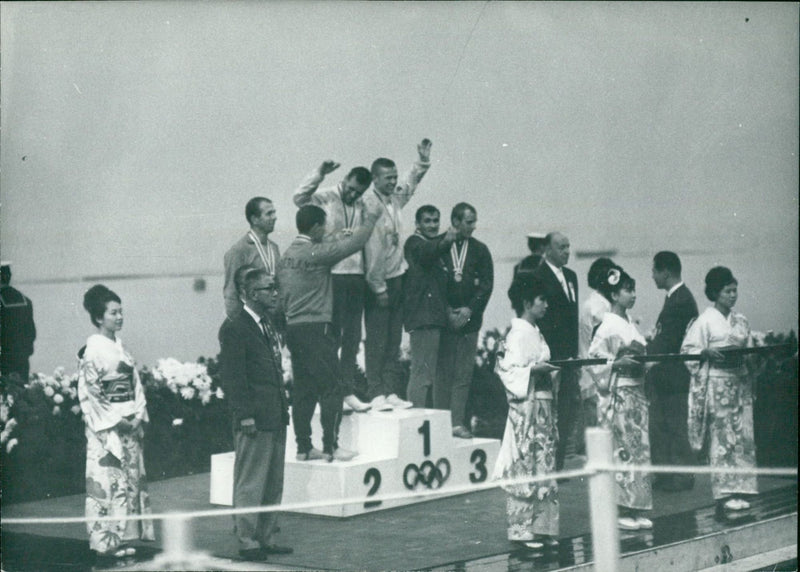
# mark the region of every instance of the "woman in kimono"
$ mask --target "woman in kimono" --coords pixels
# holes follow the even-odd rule
[[[599,326],[606,312],[610,311],[610,302],[598,290],[601,280],[605,278],[609,269],[617,266],[612,260],[606,257],[599,257],[591,264],[587,276],[587,281],[591,291],[588,297],[580,307],[579,316],[579,356],[583,358],[588,357],[588,350],[595,331]],[[582,423],[576,435],[576,453],[585,455],[584,429],[597,425],[597,393],[594,381],[589,370],[585,368],[581,373],[580,383],[581,397],[581,406],[580,419]]]
[[[588,355],[593,358],[607,358],[608,364],[590,367],[598,392],[598,423],[612,431],[615,464],[648,465],[650,460],[648,401],[645,394],[644,381],[644,365],[631,357],[644,354],[646,341],[628,317],[627,311],[632,308],[636,301],[635,281],[618,266],[607,271],[600,284],[600,292],[610,301],[611,309],[605,315],[590,344]],[[654,524],[645,515],[652,507],[652,489],[649,475],[641,472],[623,471],[615,473],[619,510],[618,527],[625,530],[651,529]]]
[[[142,444],[145,424],[148,420],[144,391],[132,358],[123,347],[117,335],[123,324],[121,302],[118,296],[103,285],[95,285],[86,292],[83,304],[99,333],[89,336],[85,347],[79,352],[78,396],[86,425],[87,450],[86,477],[87,495],[85,509],[87,517],[125,516],[150,513],[149,499],[146,486]],[[126,545],[127,541],[136,539],[155,540],[152,520],[122,520],[116,521],[87,521],[91,549],[100,555],[118,558],[135,555],[135,548]]]
[[[708,432],[710,463],[712,467],[755,467],[756,461],[753,421],[753,394],[751,378],[742,355],[723,354],[718,350],[751,346],[753,341],[747,319],[732,309],[736,302],[738,293],[738,283],[729,269],[721,266],[710,269],[705,279],[705,294],[715,304],[708,308],[689,326],[681,348],[681,353],[702,354],[702,362],[686,362],[692,376],[690,386],[688,428],[690,443],[695,451],[701,450]],[[749,508],[749,503],[741,497],[758,493],[756,475],[745,475],[714,473],[711,478],[713,496],[721,509],[735,511]]]
[[[550,358],[550,351],[535,322],[546,314],[547,304],[541,283],[529,274],[522,273],[514,278],[508,293],[512,306],[518,317],[512,319],[510,328],[498,351],[496,370],[505,387],[509,408],[507,421],[500,451],[494,472],[494,479],[522,479],[554,472],[557,433],[551,373],[559,369],[547,363]],[[552,479],[545,482],[513,484],[502,487],[507,493],[508,539],[532,550],[557,547],[559,527],[559,507],[556,480]]]

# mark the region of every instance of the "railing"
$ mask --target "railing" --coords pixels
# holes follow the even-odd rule
[[[627,472],[713,474],[723,473],[780,477],[798,475],[798,469],[768,468],[719,468],[704,466],[635,466],[614,464],[611,431],[600,428],[588,428],[586,432],[587,464],[583,469],[560,471],[532,477],[500,480],[421,492],[383,494],[322,501],[295,503],[267,506],[125,516],[82,517],[2,518],[3,525],[59,524],[80,523],[89,521],[163,520],[163,551],[146,569],[175,570],[198,569],[211,558],[206,554],[193,549],[191,535],[191,521],[196,518],[226,516],[251,513],[290,512],[312,508],[378,501],[389,501],[402,499],[440,496],[443,492],[454,494],[482,491],[502,486],[544,482],[565,478],[589,477],[589,498],[594,564],[596,570],[615,571],[619,569],[620,547],[617,519],[616,489],[613,473],[619,471]],[[232,567],[219,560],[214,560],[214,569],[242,569],[241,562]]]

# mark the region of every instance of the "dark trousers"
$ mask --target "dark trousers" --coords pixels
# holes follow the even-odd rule
[[[402,276],[387,280],[388,307],[378,306],[377,298],[371,290],[367,292],[365,304],[365,324],[366,328],[365,361],[368,386],[368,399],[372,399],[379,395],[389,395],[398,391],[398,387],[402,381],[402,374],[399,359],[403,325],[402,290]]]
[[[652,463],[656,465],[690,465],[695,464],[695,458],[688,441],[687,425],[688,401],[688,393],[664,393],[653,391],[651,395],[649,426]]]
[[[279,431],[264,432],[258,431],[251,435],[246,435],[241,431],[234,431],[235,462],[234,467],[234,484],[233,503],[236,508],[279,505],[282,499],[284,472],[286,437],[286,428]],[[269,545],[271,536],[275,531],[277,520],[277,512],[240,514],[234,516],[235,532],[239,541],[239,548],[243,550],[255,549]]]
[[[581,410],[581,399],[579,383],[579,371],[572,369],[563,369],[559,374],[559,385],[557,399],[557,417],[558,443],[556,451],[556,470],[563,470],[567,443],[575,430]]]
[[[293,371],[292,404],[292,418],[297,444],[297,453],[306,453],[312,448],[311,435],[311,423],[316,405],[320,404],[320,417],[323,433],[323,450],[331,454],[337,446],[338,431],[342,413],[342,396],[339,383],[340,377],[336,343],[330,323],[308,323],[287,326],[287,344],[290,351]]]
[[[336,335],[340,353],[339,358],[341,378],[342,394],[346,396],[355,393],[356,358],[362,337],[362,322],[366,284],[363,275],[349,274],[332,274],[333,306],[332,324]]]
[[[437,374],[439,355],[440,336],[442,329],[438,327],[422,327],[409,333],[411,359],[409,380],[406,392],[406,398],[413,403],[414,407],[421,408],[426,408],[431,400],[431,389],[437,385]]]
[[[465,333],[444,329],[441,334],[439,349],[438,383],[434,387],[433,397],[434,401],[434,407],[438,409],[449,409],[451,413],[452,427],[460,426],[469,427],[469,423],[466,419],[466,408],[473,376],[475,363],[475,356],[479,331]]]

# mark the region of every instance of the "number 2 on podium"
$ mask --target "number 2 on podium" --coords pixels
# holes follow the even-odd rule
[[[371,496],[375,495],[380,487],[381,481],[382,480],[380,471],[376,468],[372,467],[366,471],[363,482],[365,485],[372,484],[366,496]],[[368,501],[364,503],[364,508],[370,508],[381,505],[383,501]]]

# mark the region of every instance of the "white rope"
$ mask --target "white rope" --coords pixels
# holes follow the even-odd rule
[[[769,476],[798,476],[798,469],[760,468],[719,468],[695,466],[653,466],[615,465],[592,465],[582,469],[550,473],[537,476],[512,479],[493,480],[485,483],[453,486],[416,492],[391,493],[326,500],[292,503],[277,505],[197,511],[160,513],[140,515],[96,517],[69,517],[2,518],[2,523],[6,525],[15,524],[70,524],[91,521],[156,520],[214,517],[256,513],[281,512],[297,512],[308,509],[343,505],[414,499],[477,492],[494,488],[546,482],[556,479],[566,479],[591,476],[604,471],[619,472],[672,473],[714,474],[735,474]]]

